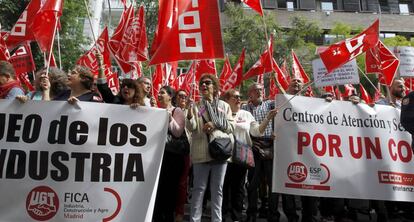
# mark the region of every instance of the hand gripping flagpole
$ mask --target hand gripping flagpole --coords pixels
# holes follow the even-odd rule
[[[51,45],[49,52],[49,55],[47,59],[46,76],[48,76],[49,72],[50,65],[52,54],[53,49],[54,41],[56,34],[57,26],[59,21],[58,17],[58,13],[59,12],[55,11],[55,18],[56,22],[55,22],[53,34],[52,38]]]

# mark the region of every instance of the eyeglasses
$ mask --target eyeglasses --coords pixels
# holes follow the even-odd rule
[[[212,84],[214,83],[211,81],[202,81],[201,83],[200,81],[200,86],[204,84],[207,86],[211,85]]]
[[[176,96],[181,99],[186,99],[187,97],[188,96],[184,94],[180,94]]]
[[[241,96],[239,95],[233,95],[232,97],[236,99],[241,99]]]

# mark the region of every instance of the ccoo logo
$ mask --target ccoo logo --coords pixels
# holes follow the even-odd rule
[[[56,192],[49,187],[45,186],[39,186],[30,191],[27,197],[26,202],[26,209],[29,216],[35,220],[40,221],[45,221],[49,220],[55,216],[58,210],[59,206],[59,200]]]
[[[308,174],[307,169],[305,165],[299,162],[294,162],[289,165],[287,170],[287,174],[290,180],[297,183],[303,182],[307,177]]]

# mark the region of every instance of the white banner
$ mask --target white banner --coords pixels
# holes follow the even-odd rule
[[[274,172],[274,192],[310,196],[403,201],[414,201],[414,168],[413,153],[411,147],[411,137],[400,124],[399,119],[400,114],[398,110],[390,106],[376,105],[373,108],[365,104],[354,105],[350,102],[340,101],[326,102],[326,100],[299,96],[290,101],[288,105],[282,108],[276,116],[276,130]],[[278,95],[277,104],[282,104],[289,96]]]
[[[399,73],[401,77],[414,77],[414,47],[403,46],[399,46],[397,47],[390,47],[390,50],[393,51],[397,58],[399,58],[400,62],[399,69]]]
[[[151,221],[159,172],[167,130],[167,112],[164,110],[141,107],[136,110],[131,109],[127,106],[80,102],[76,105],[71,105],[66,102],[38,102],[32,101],[22,104],[16,100],[0,100],[0,197],[0,221],[140,221],[147,222]]]
[[[349,84],[358,84],[360,80],[359,78],[358,69],[357,63],[355,59],[334,70],[331,74],[326,75],[327,71],[326,68],[321,59],[316,59],[312,61],[313,74],[315,81],[315,86],[318,87],[329,86]]]

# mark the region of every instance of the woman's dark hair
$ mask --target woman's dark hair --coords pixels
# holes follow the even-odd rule
[[[167,85],[162,87],[161,87],[160,91],[162,89],[164,89],[167,93],[172,99],[172,102],[174,97],[175,99],[176,94],[174,89],[171,87]]]
[[[210,79],[212,81],[214,89],[214,94],[213,92],[214,97],[217,97],[219,93],[220,87],[219,81],[217,77],[215,75],[209,74],[206,74],[202,75],[199,81],[200,84],[204,79]]]
[[[69,88],[67,85],[67,76],[65,72],[57,68],[53,67],[51,67],[48,74],[50,83],[50,97],[53,98],[55,98],[53,97],[60,94],[64,91],[68,90]]]
[[[80,81],[84,88],[90,90],[91,90],[94,82],[94,76],[91,71],[88,67],[76,65],[74,69],[72,69],[78,73],[79,73]]]

